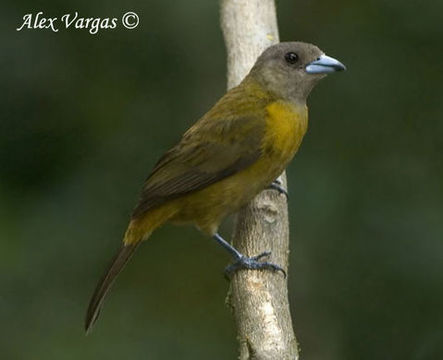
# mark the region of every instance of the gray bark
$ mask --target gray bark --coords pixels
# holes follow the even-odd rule
[[[298,346],[292,326],[288,297],[287,281],[280,272],[264,271],[246,271],[242,270],[235,273],[232,279],[227,301],[233,312],[237,328],[240,347],[240,360],[275,360],[298,359]],[[275,5],[273,0],[221,0],[221,24],[226,44],[228,61],[228,88],[235,86],[244,78],[262,51],[271,45],[279,42]],[[232,244],[244,254],[251,256],[270,250],[272,254],[268,260],[288,270],[289,240],[288,215],[286,198],[273,190],[265,190],[238,213]],[[283,187],[286,187],[286,175],[282,174]]]

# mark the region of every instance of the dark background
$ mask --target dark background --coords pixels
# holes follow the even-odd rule
[[[1,32],[0,73],[1,113],[0,128],[0,357],[4,359],[232,359],[238,355],[232,318],[224,303],[228,285],[221,272],[230,259],[218,246],[192,228],[167,226],[156,232],[120,277],[91,336],[85,337],[83,330],[84,311],[94,286],[120,242],[143,180],[161,154],[225,92],[225,49],[219,25],[218,1],[129,1],[124,5],[102,1],[27,1],[2,1],[0,16]],[[329,77],[317,87],[310,98],[310,128],[298,155],[289,168],[292,252],[289,279],[292,312],[303,360],[381,359],[443,359],[443,161],[443,84],[443,2],[319,0],[301,1],[280,0],[278,6],[281,39],[311,41],[347,65],[349,71]],[[121,26],[92,35],[80,29],[14,31],[21,25],[23,15],[41,10],[49,17],[78,11],[82,17],[118,17],[130,9],[140,15],[140,26],[128,31]],[[221,231],[230,235],[229,221]]]

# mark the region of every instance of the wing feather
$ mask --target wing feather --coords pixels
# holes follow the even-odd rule
[[[237,118],[208,120],[204,118],[194,125],[183,137],[179,143],[163,155],[145,182],[138,204],[133,212],[132,217],[136,218],[142,215],[147,211],[162,204],[167,201],[202,189],[242,170],[253,164],[259,157],[261,153],[261,142],[264,131],[264,122],[254,116]]]

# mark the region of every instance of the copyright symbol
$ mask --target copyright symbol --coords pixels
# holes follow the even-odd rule
[[[137,27],[139,23],[139,19],[138,15],[134,12],[126,12],[122,17],[122,25],[128,29],[133,29]]]

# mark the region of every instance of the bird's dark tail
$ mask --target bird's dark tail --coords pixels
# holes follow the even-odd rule
[[[131,257],[141,242],[141,241],[133,244],[123,245],[113,259],[108,269],[100,280],[91,299],[87,310],[85,322],[85,328],[87,335],[97,319],[104,299],[118,275],[124,267]]]

